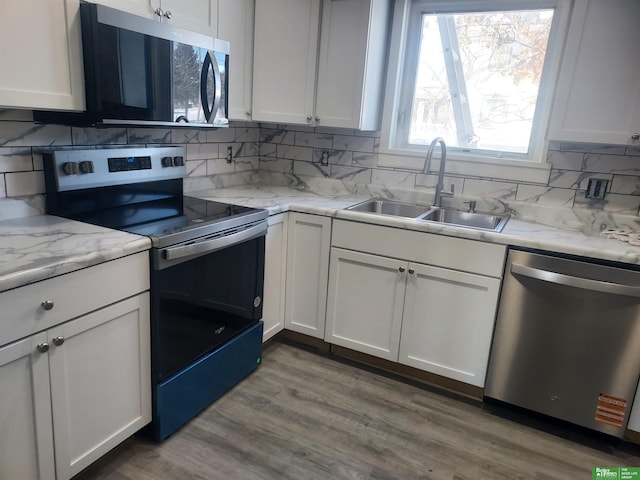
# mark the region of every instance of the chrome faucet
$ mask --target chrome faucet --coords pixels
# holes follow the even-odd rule
[[[444,195],[453,195],[453,193],[446,192],[443,192],[444,184],[444,176],[446,160],[446,145],[444,139],[441,137],[436,137],[429,146],[426,155],[423,170],[423,174],[428,174],[431,167],[431,163],[432,157],[436,144],[440,143],[441,150],[440,165],[436,187],[434,202],[434,206],[440,207],[443,194]],[[452,186],[452,192],[453,192],[453,184]]]

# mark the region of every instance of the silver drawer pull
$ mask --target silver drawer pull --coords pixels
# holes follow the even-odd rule
[[[46,300],[41,303],[42,308],[47,311],[53,309],[54,305],[54,302],[51,300]]]
[[[64,342],[65,340],[63,336],[57,336],[53,338],[53,341],[54,345],[59,346],[61,346]]]
[[[46,353],[49,349],[49,345],[47,342],[43,342],[43,343],[37,345],[37,350],[41,353]]]

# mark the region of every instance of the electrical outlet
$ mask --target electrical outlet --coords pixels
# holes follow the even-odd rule
[[[608,179],[594,179],[589,179],[588,186],[587,190],[585,194],[585,198],[597,199],[598,200],[603,200],[605,196],[608,184]]]
[[[233,153],[232,146],[228,146],[227,148],[226,161],[229,164],[231,164],[233,160]]]
[[[327,151],[323,151],[321,155],[321,162],[320,162],[322,166],[328,166],[329,162],[328,160],[329,156],[329,152]]]

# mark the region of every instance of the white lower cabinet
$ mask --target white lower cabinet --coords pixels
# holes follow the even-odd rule
[[[135,254],[0,293],[0,310],[3,314],[0,336],[0,480],[27,479],[49,479],[66,480],[72,477],[151,421],[149,274],[148,251]]]
[[[149,293],[144,293],[0,348],[0,390],[2,394],[0,405],[0,479],[69,479],[148,423],[151,419],[149,313]]]
[[[285,316],[285,328],[297,332],[319,338],[324,338],[330,244],[331,238],[331,218],[312,214],[290,213],[288,221]]]
[[[504,246],[444,236],[335,220],[333,227],[325,341],[479,387],[484,384],[506,250]]]
[[[406,263],[398,260],[332,247],[331,253],[326,332],[325,338],[327,342],[397,362],[405,292]]]
[[[0,480],[33,479],[46,480],[55,478],[55,471],[51,406],[49,387],[49,371],[48,356],[37,352],[37,345],[46,342],[46,333],[41,333],[0,348]]]
[[[414,367],[449,378],[480,387],[484,386],[487,365],[500,287],[500,279],[420,264],[410,263],[408,267],[407,285],[400,343],[399,362]]]
[[[151,421],[150,373],[149,294],[144,293],[59,326],[46,333],[50,347],[49,356],[56,470],[58,479],[69,479]]]
[[[284,329],[285,296],[286,276],[287,236],[287,212],[269,217],[268,221],[269,225],[265,243],[265,260],[263,306],[263,314],[262,319],[264,324],[263,341],[267,340]]]

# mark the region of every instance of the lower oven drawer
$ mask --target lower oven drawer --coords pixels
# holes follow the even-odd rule
[[[181,370],[156,387],[154,411],[153,432],[155,439],[159,441],[166,438],[220,397],[256,369],[261,362],[263,323],[261,322],[243,332],[219,348]]]

